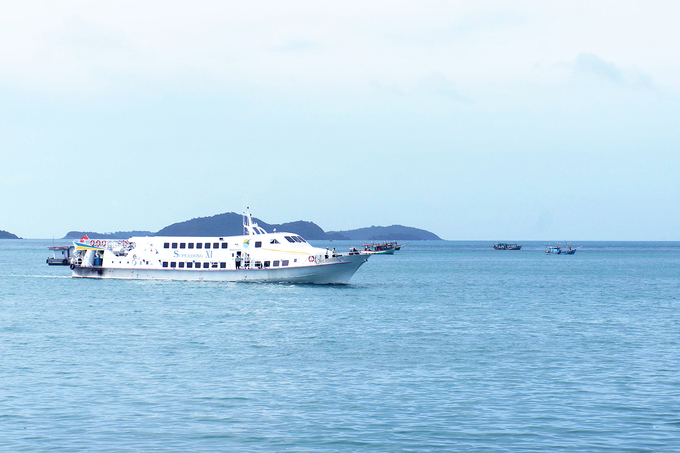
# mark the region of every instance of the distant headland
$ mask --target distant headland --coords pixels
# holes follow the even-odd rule
[[[442,240],[436,234],[417,228],[398,225],[386,226],[374,226],[351,230],[326,232],[315,223],[308,221],[298,221],[279,224],[270,224],[260,219],[254,219],[260,226],[269,232],[274,230],[294,233],[310,240],[399,240],[403,241],[428,240]],[[71,231],[63,239],[78,239],[87,234],[88,238],[99,239],[124,238],[135,236],[230,236],[241,235],[243,230],[241,214],[230,212],[208,217],[201,217],[170,225],[156,232],[146,231],[123,231],[112,233],[103,233],[80,231]]]
[[[21,239],[20,237],[16,236],[16,235],[3,230],[0,230],[0,239]]]

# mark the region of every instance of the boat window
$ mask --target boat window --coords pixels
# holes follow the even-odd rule
[[[179,262],[178,265],[179,268],[184,268],[185,263],[183,262]]]
[[[171,268],[175,268],[176,266],[176,262],[171,262],[170,265]]]
[[[196,243],[196,249],[202,249],[202,243]]]
[[[296,236],[292,236],[292,238],[293,238],[295,242],[303,242],[300,238]]]
[[[288,266],[289,264],[289,260],[282,260],[281,263],[282,266]]]
[[[279,260],[275,260],[274,262],[273,260],[273,264],[272,262],[273,267],[278,267],[280,263]]]
[[[187,246],[188,244],[188,249],[193,249],[194,247],[194,243],[188,243]]]
[[[285,239],[289,241],[290,243],[294,243],[296,241],[289,236],[285,236]]]
[[[185,249],[186,245],[185,243],[180,243],[179,246],[180,249]]]
[[[302,242],[305,243],[307,242],[300,236],[294,236]]]
[[[177,248],[177,243],[172,243],[172,248],[175,249]]]
[[[276,239],[272,239],[270,242],[270,244],[279,244],[279,241]]]
[[[187,264],[186,262],[186,267],[188,268],[192,268],[193,266],[193,262],[188,262]]]
[[[223,242],[221,246],[222,249],[227,249],[228,247],[228,243],[224,242]]]
[[[254,265],[255,265],[256,268],[262,268],[262,262],[260,261],[255,261]]]
[[[270,261],[264,261],[264,266],[265,268],[270,267]]]
[[[260,241],[256,241],[255,243],[255,247],[257,248],[261,248],[262,244],[262,242]]]
[[[216,262],[212,262],[211,265],[212,268],[216,268],[218,267],[218,263]]]
[[[207,269],[208,268],[209,268],[210,263],[206,262],[203,263],[203,268]]]
[[[226,267],[226,262],[220,262],[220,268],[225,269]]]
[[[204,246],[205,244],[205,249],[209,249],[210,247],[210,243],[205,243]]]
[[[170,244],[168,243],[164,243],[164,248],[167,249],[169,248]]]
[[[168,262],[163,262],[162,265],[162,267],[167,268],[168,266]]]
[[[213,243],[213,247],[214,249],[218,249],[219,247],[219,243]]]

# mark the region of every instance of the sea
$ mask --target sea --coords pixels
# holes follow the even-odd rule
[[[392,256],[372,256],[345,286],[71,279],[69,267],[45,265],[53,240],[1,240],[0,245],[0,451],[79,452],[659,452],[680,452],[680,242],[573,242],[581,247],[574,256],[546,255],[544,242],[525,242],[521,251],[495,251],[491,242],[410,242]],[[360,243],[336,241],[313,243],[343,251]]]

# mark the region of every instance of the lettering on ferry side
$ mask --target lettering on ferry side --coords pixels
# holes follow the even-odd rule
[[[204,256],[201,254],[181,254],[177,252],[179,251],[174,251],[174,257],[177,258],[201,258]]]
[[[208,258],[212,258],[212,250],[206,250],[206,257]]]

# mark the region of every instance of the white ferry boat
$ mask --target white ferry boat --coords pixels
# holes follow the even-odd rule
[[[254,222],[251,213],[246,209],[243,223],[244,235],[224,237],[132,237],[127,240],[97,240],[84,237],[79,241],[74,241],[75,254],[71,261],[72,277],[81,278],[146,279],[205,281],[285,282],[291,283],[346,284],[355,272],[369,257],[356,251],[345,254],[337,254],[326,249],[314,247],[297,234],[281,232],[268,233]]]

